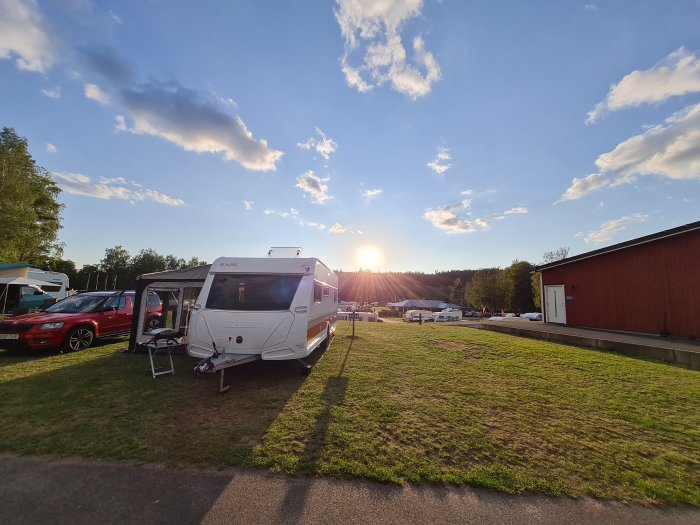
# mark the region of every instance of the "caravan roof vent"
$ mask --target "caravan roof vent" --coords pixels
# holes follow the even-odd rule
[[[272,258],[300,258],[302,255],[302,247],[271,247],[267,253],[267,257]]]

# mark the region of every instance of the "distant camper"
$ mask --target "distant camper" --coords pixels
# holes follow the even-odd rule
[[[462,320],[462,311],[457,309],[446,309],[439,312],[432,313],[432,322],[457,322]]]
[[[425,321],[431,318],[432,312],[427,310],[408,310],[404,315],[404,322],[419,322],[419,320]]]
[[[320,346],[327,346],[336,328],[338,304],[338,276],[317,258],[239,258],[221,257],[214,261],[193,310],[188,331],[187,351],[190,356],[207,359],[216,352],[220,354],[259,354],[263,360],[303,359]]]

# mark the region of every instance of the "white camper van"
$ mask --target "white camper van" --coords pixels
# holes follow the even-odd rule
[[[405,312],[404,317],[404,322],[417,322],[422,321],[424,322],[431,318],[433,312],[428,310],[409,310]]]
[[[454,322],[461,321],[462,317],[462,311],[458,309],[446,309],[432,314],[432,320],[435,322]]]
[[[28,273],[28,278],[50,283],[50,285],[44,285],[40,286],[41,289],[49,294],[59,300],[63,299],[67,296],[67,292],[69,284],[69,280],[67,275],[63,273],[51,271],[45,271],[34,268],[29,268]]]
[[[303,359],[320,345],[327,345],[336,327],[338,304],[338,279],[336,274],[316,258],[237,258],[221,257],[214,261],[192,312],[187,335],[187,354],[199,358],[233,354],[255,356],[265,360]]]

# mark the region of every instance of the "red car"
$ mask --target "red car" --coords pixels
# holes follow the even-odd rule
[[[11,349],[25,349],[56,348],[65,351],[81,350],[90,347],[95,339],[129,334],[132,320],[135,291],[114,292],[113,291],[80,293],[66,298],[40,312],[11,317],[0,322],[0,348]],[[162,308],[156,294],[149,294],[145,322],[147,330],[159,326]]]

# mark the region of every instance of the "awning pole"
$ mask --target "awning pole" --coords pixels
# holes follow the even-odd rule
[[[6,284],[3,293],[0,295],[4,296],[3,311],[2,310],[3,315],[5,314],[7,297],[8,294],[9,284]]]

